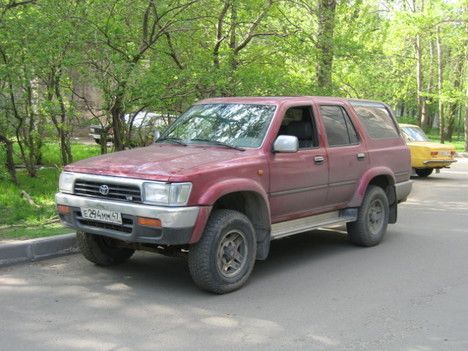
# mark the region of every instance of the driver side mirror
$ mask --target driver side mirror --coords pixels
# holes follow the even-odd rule
[[[298,151],[299,146],[299,142],[297,137],[296,136],[286,135],[279,135],[275,141],[273,145],[273,152],[284,153],[294,153]]]

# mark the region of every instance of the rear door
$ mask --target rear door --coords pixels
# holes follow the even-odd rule
[[[319,104],[319,112],[324,125],[327,142],[328,165],[329,173],[328,186],[329,186],[326,204],[336,209],[344,207],[351,199],[358,185],[359,180],[368,167],[369,163],[369,157],[362,136],[359,135],[352,121],[345,105],[338,103]]]
[[[282,123],[277,135],[292,135],[299,138],[299,150],[295,153],[271,153],[269,161],[270,167],[270,204],[273,223],[303,217],[320,212],[325,204],[327,196],[328,168],[325,147],[319,140],[316,121],[312,111],[312,107],[307,105],[289,107],[283,115]]]
[[[373,167],[384,167],[391,170],[395,177],[396,182],[408,181],[411,175],[410,156],[409,150],[400,134],[398,127],[389,107],[381,103],[368,101],[353,101],[352,99],[351,103],[356,115],[360,121],[368,136],[367,141],[368,148],[370,153],[369,158]]]

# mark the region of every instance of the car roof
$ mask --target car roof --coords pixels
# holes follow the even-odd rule
[[[365,104],[374,105],[385,106],[384,103],[377,101],[354,99],[338,97],[324,96],[252,96],[250,97],[224,97],[210,98],[199,101],[197,104],[205,104],[228,103],[238,103],[261,104],[273,104],[278,105],[287,102],[303,102],[306,100],[311,100],[314,102],[324,103],[343,102],[348,102],[355,105],[367,105]]]

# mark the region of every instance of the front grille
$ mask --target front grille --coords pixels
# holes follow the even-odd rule
[[[85,226],[107,229],[120,232],[129,233],[133,232],[133,226],[134,226],[132,218],[122,214],[122,225],[110,223],[102,222],[86,219],[81,216],[81,212],[77,211],[79,212],[75,212],[75,217],[79,224]]]
[[[74,193],[77,195],[103,198],[140,203],[142,202],[141,193],[140,187],[136,185],[120,184],[111,184],[100,182],[89,181],[77,179],[74,186]],[[108,192],[105,196],[99,191],[101,186],[108,186]]]

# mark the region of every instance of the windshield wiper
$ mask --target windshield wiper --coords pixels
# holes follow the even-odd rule
[[[230,148],[235,149],[241,151],[245,151],[245,149],[241,147],[235,146],[228,143],[223,142],[215,140],[199,138],[194,138],[196,139],[191,139],[191,141],[196,141],[205,142],[211,144],[213,144]]]
[[[176,143],[185,146],[187,146],[187,143],[183,142],[181,139],[172,137],[164,137],[166,138],[161,138],[155,141],[158,142],[166,142],[164,141]]]

